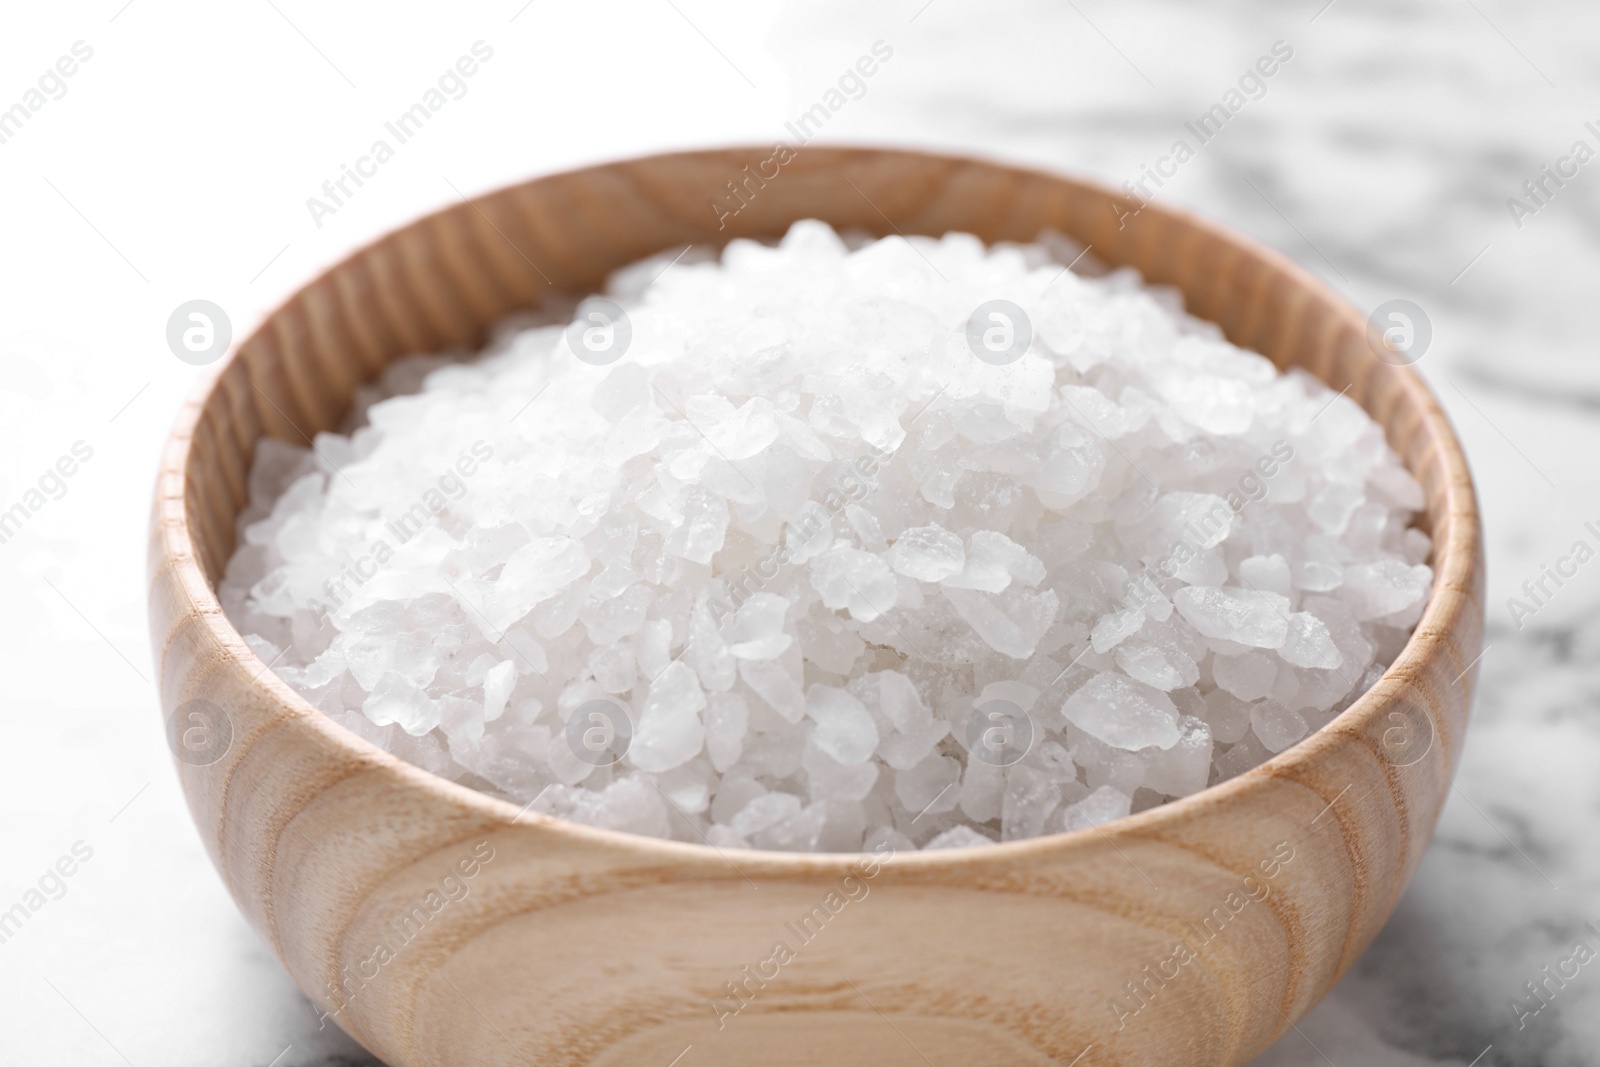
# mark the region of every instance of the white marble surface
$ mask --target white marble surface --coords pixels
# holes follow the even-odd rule
[[[9,907],[78,841],[94,852],[0,952],[0,1067],[46,1063],[305,1067],[371,1063],[348,1039],[325,1029],[235,912],[191,829],[158,729],[143,616],[144,529],[156,453],[174,410],[200,372],[173,359],[162,338],[170,310],[195,296],[221,303],[241,331],[321,266],[412,215],[531,173],[658,148],[770,139],[878,38],[896,56],[829,127],[827,138],[950,146],[1084,172],[1115,182],[1138,175],[1276,39],[1291,43],[1295,58],[1160,193],[1259,237],[1305,263],[1365,308],[1401,296],[1427,308],[1436,336],[1421,364],[1465,438],[1482,494],[1490,555],[1491,643],[1458,786],[1415,882],[1379,941],[1330,997],[1261,1060],[1274,1065],[1600,1065],[1600,970],[1587,968],[1520,1029],[1511,1000],[1600,920],[1599,777],[1600,563],[1590,564],[1519,631],[1504,602],[1599,517],[1600,376],[1592,295],[1600,275],[1600,160],[1589,164],[1519,229],[1504,201],[1581,137],[1600,150],[1583,121],[1600,118],[1600,10],[1569,0],[1532,7],[1496,0],[1174,3],[1111,0],[764,4],[696,0],[570,5],[504,0],[467,5],[258,3],[99,0],[0,12],[0,109],[81,39],[95,54],[0,152],[0,501],[9,504],[80,439],[95,455],[0,553],[7,743],[0,747],[0,907]],[[316,228],[303,203],[479,38],[496,50],[469,88],[345,207]]]

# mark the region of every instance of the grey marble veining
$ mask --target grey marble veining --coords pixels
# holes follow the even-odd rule
[[[1376,943],[1325,1001],[1260,1060],[1275,1067],[1536,1067],[1600,1065],[1600,960],[1583,967],[1543,1005],[1526,990],[1600,923],[1600,560],[1588,564],[1518,625],[1506,602],[1600,518],[1600,374],[1594,293],[1600,280],[1600,158],[1586,164],[1533,213],[1514,218],[1508,199],[1600,126],[1600,8],[1567,0],[1525,7],[1498,0],[1164,3],[926,0],[870,6],[836,0],[787,5],[616,3],[599,12],[508,3],[461,15],[412,7],[319,14],[308,4],[224,14],[149,0],[97,10],[4,15],[0,94],[20,92],[76,38],[97,49],[67,92],[0,149],[0,190],[10,211],[0,266],[0,500],[10,500],[77,438],[97,449],[67,493],[0,550],[9,745],[0,749],[0,907],[14,901],[79,840],[94,853],[0,954],[0,1067],[49,1063],[327,1067],[373,1063],[345,1036],[324,1028],[226,898],[191,829],[156,726],[142,619],[143,532],[150,474],[170,415],[195,380],[161,345],[165,316],[180,300],[206,295],[234,311],[238,329],[349,247],[453,196],[533,172],[667,146],[770,139],[876,39],[896,50],[867,93],[833,119],[826,138],[954,148],[1083,172],[1114,184],[1136,179],[1277,40],[1295,52],[1255,98],[1157,192],[1275,245],[1366,308],[1403,296],[1428,310],[1435,339],[1420,364],[1461,433],[1482,495],[1490,566],[1489,635],[1474,718],[1451,800],[1413,884]],[[453,117],[324,228],[310,223],[302,203],[433,70],[478,36],[493,41],[498,61]],[[527,99],[555,99],[575,85],[594,98],[528,136]]]

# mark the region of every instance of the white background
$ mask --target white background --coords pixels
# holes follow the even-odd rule
[[[948,147],[1081,172],[1118,184],[1137,175],[1280,38],[1296,50],[1268,87],[1160,193],[1284,249],[1367,309],[1396,296],[1418,301],[1432,317],[1434,345],[1420,364],[1462,432],[1482,491],[1491,555],[1490,639],[1475,735],[1434,848],[1389,930],[1345,985],[1268,1056],[1279,1064],[1600,1063],[1600,974],[1587,975],[1520,1031],[1508,1002],[1600,912],[1600,865],[1594,860],[1596,635],[1600,563],[1583,573],[1519,632],[1504,601],[1600,516],[1596,500],[1600,367],[1595,354],[1599,160],[1518,228],[1504,201],[1569,147],[1600,112],[1600,16],[1573,4],[1324,2],[1189,4],[1100,0],[774,4],[673,0],[599,3],[313,4],[303,0],[103,0],[0,10],[0,109],[8,107],[80,39],[94,55],[0,151],[0,511],[80,439],[95,455],[1,552],[0,910],[81,839],[94,856],[0,953],[0,1064],[294,1065],[366,1062],[347,1038],[316,1028],[314,1014],[238,916],[199,847],[161,741],[144,616],[146,523],[153,471],[173,413],[206,372],[178,361],[165,345],[165,322],[178,303],[202,297],[226,308],[238,337],[321,268],[416,215],[536,173],[667,148],[772,141],[878,39],[895,49],[866,92],[830,122],[825,138]],[[315,225],[305,205],[479,39],[495,53],[452,101],[336,214]]]

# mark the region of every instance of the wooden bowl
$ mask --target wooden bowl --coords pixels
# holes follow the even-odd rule
[[[1257,1054],[1323,996],[1381,928],[1423,854],[1460,753],[1484,626],[1482,541],[1468,467],[1443,413],[1416,372],[1373,358],[1363,315],[1284,257],[1169,206],[1138,206],[1093,183],[985,162],[905,151],[805,147],[773,177],[772,149],[745,148],[650,157],[533,180],[433,214],[350,256],[269,316],[180,415],[159,475],[150,547],[151,615],[163,706],[189,805],[212,859],[245,915],[307,995],[372,1052],[393,1065],[1006,1064],[1237,1064]],[[296,443],[337,423],[357,386],[399,355],[478,343],[493,322],[558,290],[595,291],[610,270],[661,250],[746,236],[774,237],[805,216],[878,234],[971,232],[989,241],[1027,240],[1052,227],[1089,244],[1097,257],[1182,289],[1192,312],[1221,324],[1232,341],[1309,370],[1363,404],[1425,488],[1437,584],[1415,635],[1379,683],[1325,729],[1254,770],[1188,798],[1091,830],[974,849],[875,858],[718,850],[595,829],[537,815],[428,774],[360,740],[313,709],[249,650],[220,608],[214,588],[232,551],[255,442],[266,434]]]

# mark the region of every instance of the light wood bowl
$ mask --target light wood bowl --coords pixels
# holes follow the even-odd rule
[[[1424,852],[1460,755],[1484,624],[1481,534],[1467,463],[1442,411],[1416,372],[1374,359],[1362,314],[1281,255],[1161,203],[1117,222],[1134,204],[1093,183],[985,162],[903,151],[805,147],[720,230],[710,202],[773,154],[759,147],[652,157],[533,180],[430,215],[348,258],[294,296],[243,342],[177,421],[158,481],[150,546],[150,609],[164,714],[202,698],[223,709],[208,757],[176,764],[201,838],[241,910],[310,998],[349,1033],[394,1067],[441,1065],[979,1064],[1226,1065],[1250,1060],[1322,997],[1382,927]],[[593,292],[612,269],[659,251],[742,236],[774,237],[805,216],[878,234],[971,232],[989,241],[1030,239],[1050,227],[1089,243],[1095,256],[1183,290],[1191,311],[1220,324],[1233,341],[1314,373],[1370,411],[1425,489],[1437,585],[1414,637],[1380,682],[1327,728],[1258,768],[1192,797],[1092,830],[978,849],[895,855],[869,876],[858,857],[718,850],[594,829],[536,815],[429,774],[367,744],[315,711],[249,650],[220,608],[214,587],[233,548],[255,442],[266,434],[294,442],[337,424],[358,385],[399,355],[478,343],[493,322],[558,290]],[[714,1008],[750,968],[772,976],[740,1013],[719,1019]],[[427,896],[463,864],[474,871],[461,900]],[[829,918],[809,942],[792,928],[818,905]],[[763,965],[780,939],[796,952],[788,963]]]

